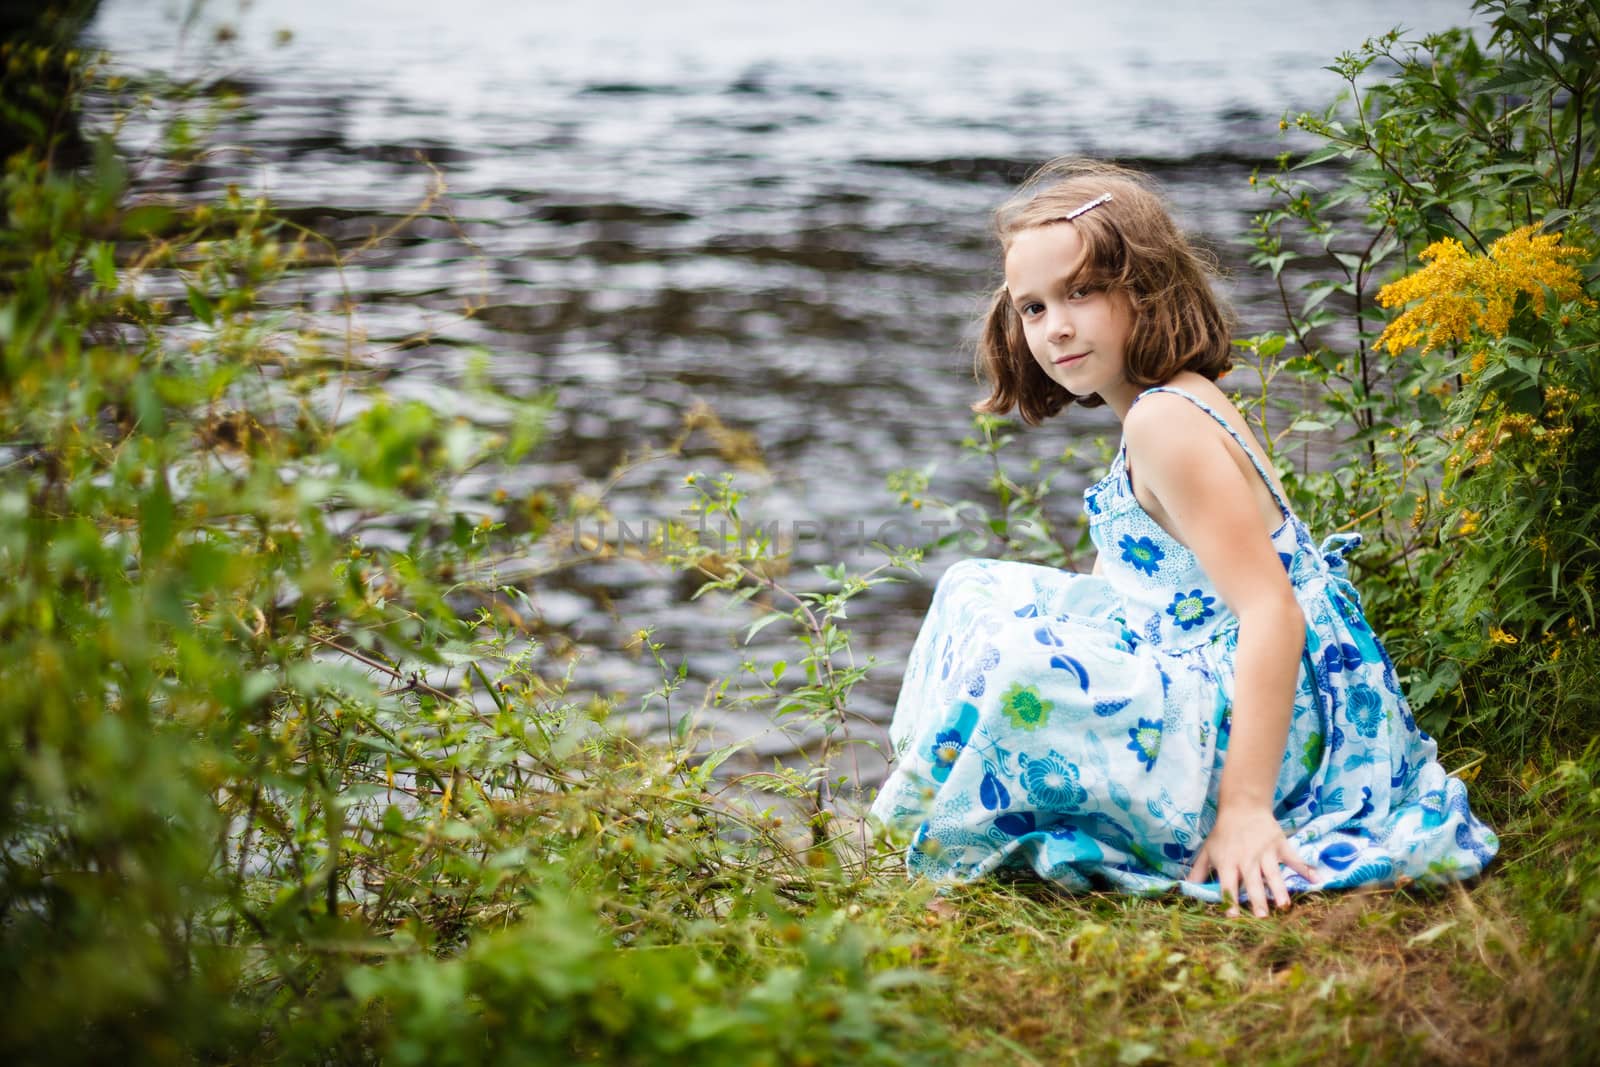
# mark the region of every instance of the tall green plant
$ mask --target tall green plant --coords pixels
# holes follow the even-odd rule
[[[1588,462],[1581,414],[1593,397],[1591,307],[1571,297],[1546,301],[1533,265],[1495,255],[1512,232],[1561,232],[1571,247],[1592,243],[1600,180],[1595,165],[1595,133],[1600,127],[1600,13],[1581,0],[1542,4],[1481,0],[1473,6],[1487,32],[1457,28],[1409,42],[1398,30],[1370,40],[1329,67],[1348,84],[1344,95],[1321,114],[1300,114],[1292,123],[1324,144],[1265,178],[1274,204],[1255,219],[1253,261],[1278,280],[1286,329],[1243,342],[1260,364],[1264,381],[1297,384],[1313,403],[1275,426],[1265,402],[1255,408],[1283,466],[1295,432],[1340,435],[1331,468],[1289,477],[1297,505],[1325,529],[1361,528],[1370,542],[1357,561],[1370,609],[1408,672],[1410,694],[1436,731],[1465,713],[1491,732],[1512,723],[1524,738],[1529,727],[1483,670],[1523,627],[1534,640],[1563,618],[1588,611],[1585,579],[1528,580],[1550,560],[1528,563],[1533,518],[1558,498],[1559,555],[1584,542],[1593,487],[1571,482]],[[1472,262],[1504,265],[1498,287],[1460,290],[1459,299],[1503,318],[1505,329],[1378,344],[1385,326],[1405,313],[1405,298],[1382,301],[1382,287],[1447,238]],[[1560,470],[1509,449],[1496,469],[1464,479],[1459,443],[1504,413],[1544,418],[1539,433],[1571,434]],[[1580,267],[1593,284],[1593,254],[1585,252]],[[1567,571],[1583,572],[1588,565],[1568,555]]]
[[[810,921],[785,912],[819,901],[825,876],[765,815],[715,781],[691,734],[662,746],[606,725],[610,701],[568,696],[567,664],[535,626],[527,577],[511,580],[507,560],[555,556],[551,499],[462,501],[461,479],[501,471],[536,445],[551,398],[519,399],[491,389],[481,360],[433,392],[487,417],[470,423],[430,403],[390,399],[358,346],[261,298],[312,256],[338,267],[350,255],[277,216],[266,201],[232,190],[208,203],[130,202],[123,163],[104,140],[89,171],[63,171],[27,150],[5,164],[0,259],[0,997],[27,1008],[0,1017],[0,1044],[16,1062],[477,1060],[496,1049],[533,1048],[640,1063],[681,1061],[904,1062],[907,1046],[941,1047],[895,1017],[888,934],[825,909]],[[841,693],[851,677],[822,672],[818,692]],[[417,209],[450,219],[435,189]],[[401,539],[363,536],[377,525],[399,526]],[[824,629],[819,664],[838,647]]]

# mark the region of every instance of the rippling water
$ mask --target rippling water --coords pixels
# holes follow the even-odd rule
[[[149,0],[106,0],[92,33],[125,66],[223,77],[243,98],[203,164],[146,171],[143,190],[207,197],[231,180],[349,242],[416,206],[432,177],[418,155],[443,171],[460,231],[428,217],[348,274],[368,337],[381,344],[432,329],[431,343],[391,354],[393,390],[420,395],[459,378],[469,345],[490,349],[499,381],[522,393],[556,388],[562,400],[549,444],[500,486],[511,492],[603,478],[623,454],[666,441],[698,400],[757,441],[768,473],[745,476],[763,518],[869,532],[898,513],[882,482],[891,469],[939,462],[941,490],[982,496],[983,471],[956,461],[968,405],[980,395],[965,346],[980,294],[998,277],[987,214],[1034,162],[1063,153],[1131,160],[1161,178],[1184,225],[1202,234],[1234,274],[1226,285],[1248,331],[1273,325],[1275,296],[1245,265],[1240,239],[1265,200],[1245,179],[1286,147],[1276,128],[1281,112],[1321,108],[1340,85],[1322,65],[1396,23],[1423,32],[1467,21],[1465,2],[1253,0],[995,5],[949,0],[768,4],[739,0],[509,4],[498,0],[281,0],[240,9],[214,3],[180,40],[178,7]],[[581,566],[535,592],[552,622],[573,624],[595,651],[578,675],[585,687],[649,689],[651,672],[618,650],[625,632],[648,621],[702,683],[738,665],[737,615],[687,600],[682,582],[639,563]],[[853,614],[858,650],[885,663],[859,692],[858,711],[885,721],[932,581],[877,591]],[[676,513],[684,470],[722,466],[711,440],[692,438],[689,460],[637,471],[616,490],[615,508],[633,521]],[[1110,416],[1096,411],[1022,435],[1015,459],[1055,456],[1071,436],[1109,431]],[[308,270],[278,298],[333,310],[333,279]],[[799,543],[799,565],[835,560],[854,543],[846,534]],[[1078,485],[1062,485],[1058,519],[1070,523],[1085,470]],[[125,131],[133,151],[155,136],[147,122]],[[488,305],[468,322],[455,313],[477,296]],[[225,47],[210,43],[220,22],[235,32]]]

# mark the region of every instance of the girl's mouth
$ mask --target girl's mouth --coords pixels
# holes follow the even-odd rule
[[[1059,357],[1054,361],[1055,365],[1060,366],[1064,366],[1080,360],[1086,357],[1087,353],[1079,353],[1075,354],[1070,354]]]

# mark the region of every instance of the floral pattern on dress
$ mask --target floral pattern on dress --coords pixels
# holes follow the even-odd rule
[[[1205,594],[1202,589],[1197,588],[1185,593],[1181,592],[1174,595],[1173,602],[1166,608],[1166,613],[1172,616],[1177,625],[1186,631],[1203,624],[1205,620],[1215,616],[1216,612],[1212,606],[1216,602],[1216,598]]]
[[[1076,810],[1087,798],[1087,793],[1079,784],[1080,775],[1078,767],[1051,749],[1044,757],[1026,759],[1022,779],[1029,801],[1041,809],[1058,812]]]
[[[1023,730],[1036,730],[1047,722],[1053,705],[1043,699],[1035,686],[1015,684],[1003,696],[1003,712],[1014,726]]]
[[[1153,770],[1155,762],[1160,752],[1163,725],[1160,719],[1153,720],[1140,718],[1134,727],[1129,728],[1128,732],[1130,739],[1126,747],[1134,752],[1138,761],[1143,762],[1146,773]]]
[[[1153,576],[1159,571],[1161,562],[1165,557],[1163,550],[1149,537],[1134,537],[1131,533],[1123,536],[1119,543],[1122,561],[1145,574]]]
[[[1354,683],[1347,691],[1347,704],[1346,715],[1361,737],[1376,738],[1385,715],[1382,697],[1378,691],[1363,683]]]
[[[945,781],[958,756],[965,745],[965,740],[957,730],[947,730],[936,735],[932,748],[932,765],[931,774],[935,781]]]
[[[1086,492],[1091,536],[1101,554],[1101,577],[1000,560],[965,559],[946,570],[911,652],[889,732],[897,760],[869,812],[876,832],[904,848],[909,873],[937,879],[972,880],[1002,867],[1026,866],[1072,892],[1104,887],[1145,894],[1175,889],[1202,900],[1220,900],[1220,886],[1182,881],[1188,865],[1211,829],[1232,726],[1238,623],[1187,548],[1151,519],[1134,497],[1120,450],[1108,475]],[[1235,436],[1277,499],[1286,519],[1270,537],[1305,619],[1305,648],[1273,800],[1275,817],[1314,876],[1284,875],[1292,892],[1474,877],[1495,856],[1499,839],[1470,811],[1465,784],[1445,772],[1401,694],[1392,663],[1362,614],[1344,559],[1360,540],[1344,533],[1317,542],[1283,502],[1247,440]],[[1230,432],[1226,420],[1185,393]]]

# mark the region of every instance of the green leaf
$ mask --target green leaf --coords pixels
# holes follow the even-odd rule
[[[136,206],[123,214],[121,221],[122,235],[128,239],[140,239],[163,233],[170,227],[174,214],[173,209],[163,205],[152,205]]]
[[[208,326],[214,325],[215,319],[214,306],[207,296],[192,284],[186,282],[185,287],[188,304],[196,319]]]
[[[1317,165],[1340,156],[1348,155],[1353,150],[1343,145],[1336,144],[1324,146],[1311,152],[1294,165],[1290,170],[1298,170]]]
[[[163,433],[165,429],[165,410],[155,383],[149,373],[140,373],[133,383],[133,406],[143,434],[154,437]]]
[[[141,497],[140,518],[140,548],[142,564],[149,568],[170,543],[174,526],[174,509],[172,497],[164,472],[157,470],[153,475],[150,487]]]
[[[791,618],[787,614],[779,612],[773,612],[758,619],[748,628],[744,638],[744,643],[748,644],[756,635],[769,626],[776,622]],[[753,593],[755,587],[751,587]]]
[[[693,770],[695,781],[702,786],[709,781],[718,767],[733,755],[748,745],[748,741],[742,740],[715,750],[707,755]]]
[[[108,242],[96,242],[91,248],[88,257],[97,284],[103,291],[112,292],[118,288],[118,277],[116,268],[114,247]]]
[[[1325,420],[1310,416],[1301,416],[1293,421],[1287,429],[1292,432],[1319,432],[1331,429],[1334,424],[1332,420]]]

